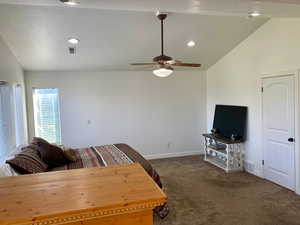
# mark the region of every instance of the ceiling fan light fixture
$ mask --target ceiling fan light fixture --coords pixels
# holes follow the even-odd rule
[[[68,41],[70,44],[74,44],[75,45],[79,43],[79,39],[75,38],[69,38]]]
[[[161,68],[154,70],[153,69],[153,74],[158,77],[162,77],[162,78],[170,76],[173,72],[173,68],[169,67],[161,67]]]

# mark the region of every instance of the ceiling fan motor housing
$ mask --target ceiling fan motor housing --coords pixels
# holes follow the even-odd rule
[[[165,20],[166,19],[168,14],[167,13],[163,13],[159,12],[157,14],[158,19],[161,20]]]
[[[161,56],[157,56],[153,58],[153,61],[156,62],[161,62],[174,60],[170,57],[165,55],[159,55]]]

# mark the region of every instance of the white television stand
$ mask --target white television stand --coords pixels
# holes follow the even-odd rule
[[[204,160],[224,170],[228,173],[230,172],[243,171],[244,169],[244,147],[243,143],[239,140],[235,141],[213,134],[203,134],[205,141],[205,153]]]

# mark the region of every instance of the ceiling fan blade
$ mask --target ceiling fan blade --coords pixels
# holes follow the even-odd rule
[[[175,66],[190,67],[201,67],[201,64],[191,63],[184,63],[178,62],[180,63],[177,62],[173,64],[170,65]]]
[[[179,63],[179,64],[182,63],[181,61],[177,60],[168,60],[170,61],[166,61],[165,64],[172,65]]]
[[[151,65],[157,65],[157,63],[131,63],[130,65],[136,66],[140,66]]]

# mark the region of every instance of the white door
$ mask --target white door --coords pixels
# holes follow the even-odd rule
[[[264,177],[269,180],[280,185],[295,191],[295,146],[294,142],[295,128],[295,115],[294,76],[289,76],[266,78],[263,79],[263,108],[263,139],[264,161]]]

